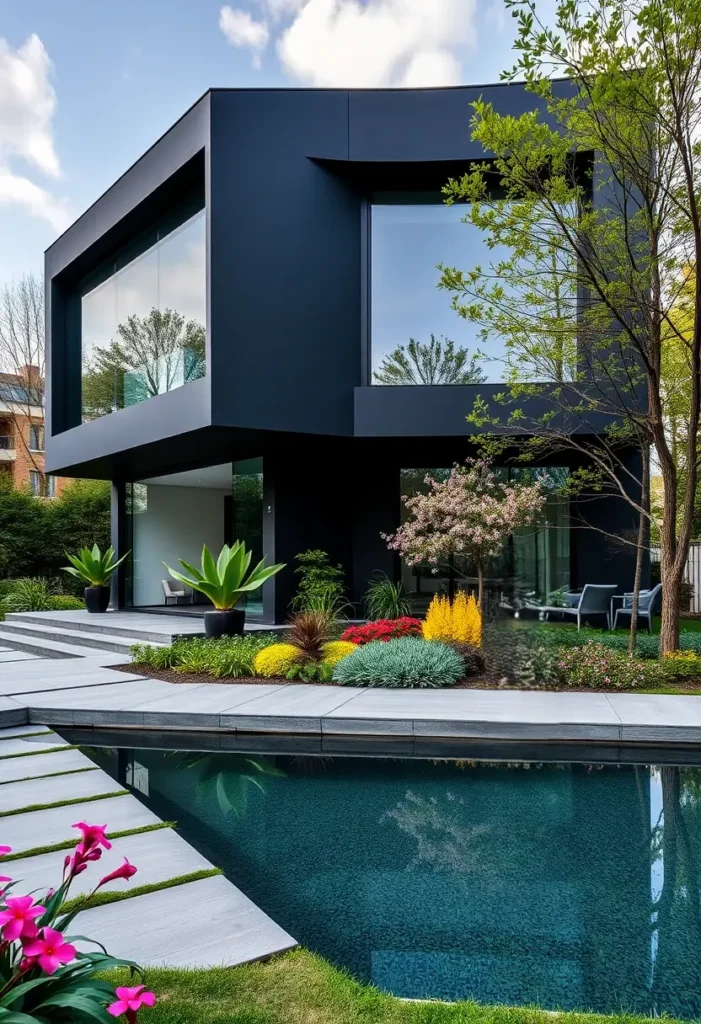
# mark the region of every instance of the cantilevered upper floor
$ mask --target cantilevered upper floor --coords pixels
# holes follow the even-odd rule
[[[470,135],[471,104],[481,95],[502,112],[517,115],[540,102],[520,84],[417,90],[212,90],[206,94],[46,251],[48,389],[47,469],[116,476],[126,454],[155,453],[141,461],[146,472],[175,444],[215,444],[215,435],[274,432],[339,436],[459,436],[468,430],[465,418],[477,389],[487,397],[500,389],[500,361],[454,361],[452,371],[432,377],[408,349],[411,339],[421,346],[452,341],[456,350],[476,350],[475,330],[452,310],[448,293],[437,288],[439,262],[469,268],[484,256],[484,240],[478,230],[461,222],[465,210],[442,202],[441,186],[486,155]]]

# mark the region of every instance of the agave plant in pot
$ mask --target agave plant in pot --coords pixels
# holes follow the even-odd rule
[[[128,556],[129,552],[116,560],[114,549],[111,545],[103,554],[96,543],[92,549],[85,547],[79,550],[78,555],[65,554],[72,566],[64,567],[64,571],[84,581],[87,585],[84,590],[84,598],[87,611],[93,613],[105,613],[109,603],[111,578],[118,567]]]
[[[233,546],[224,545],[216,562],[207,545],[202,546],[201,571],[182,559],[178,559],[188,575],[164,565],[173,578],[208,597],[215,609],[204,613],[205,635],[211,638],[243,634],[245,619],[245,610],[236,607],[243,596],[260,588],[264,582],[284,568],[284,564],[266,566],[264,557],[249,573],[252,552],[247,550],[244,542],[236,541]]]

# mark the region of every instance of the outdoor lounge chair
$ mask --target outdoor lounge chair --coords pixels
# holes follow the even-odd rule
[[[547,620],[549,613],[557,613],[566,616],[576,617],[578,631],[581,627],[582,620],[587,618],[606,617],[607,628],[611,629],[610,611],[612,598],[617,588],[617,585],[606,585],[586,584],[578,596],[577,602],[570,606],[545,606],[540,609],[540,618]]]
[[[638,604],[638,623],[647,625],[648,633],[652,633],[652,616],[659,614],[662,597],[662,584],[660,583],[650,590],[640,590]],[[632,607],[633,593],[629,593],[622,595],[617,595],[612,599],[613,629],[618,628],[619,618],[629,622],[632,614]],[[613,611],[613,606],[616,601],[623,601],[622,606]]]
[[[186,603],[190,600],[189,595],[182,584],[178,584],[170,580],[162,579],[162,584],[164,592],[164,602],[166,606],[170,603],[176,604]]]

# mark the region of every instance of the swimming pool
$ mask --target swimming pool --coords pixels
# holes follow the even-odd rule
[[[701,768],[675,765],[557,763],[402,757],[322,756],[304,754],[213,753],[150,749],[104,749],[87,751],[164,819],[176,820],[184,837],[225,871],[227,877],[303,945],[357,976],[401,997],[455,999],[608,1012],[624,1010],[689,1018],[701,1016]]]

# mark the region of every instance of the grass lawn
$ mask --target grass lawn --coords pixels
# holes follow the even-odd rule
[[[472,1003],[449,1004],[403,1001],[356,982],[318,957],[301,949],[266,962],[229,969],[200,971],[148,970],[146,981],[159,1000],[154,1008],[141,1011],[140,1024],[469,1024],[611,1024],[634,1024],[647,1019],[623,1014],[608,1016],[573,1013],[552,1013],[538,1009],[483,1006]],[[117,983],[128,983],[121,974]],[[118,975],[110,974],[110,981],[116,981]]]

